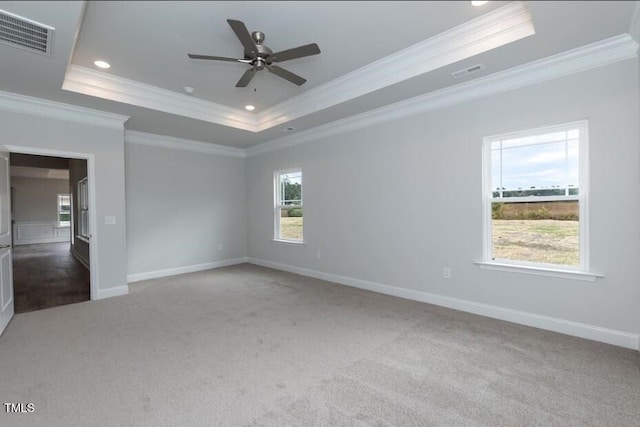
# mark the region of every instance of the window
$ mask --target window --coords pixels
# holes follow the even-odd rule
[[[587,271],[587,161],[587,121],[568,124],[512,134],[484,138],[484,219],[485,261],[526,266]]]
[[[291,169],[293,170],[279,171],[275,172],[275,209],[274,213],[275,233],[275,239],[284,241],[299,242],[303,242],[303,211],[302,188],[302,171],[299,169]]]
[[[88,211],[89,209],[88,194],[88,181],[86,177],[78,182],[78,230],[79,236],[83,237],[87,240],[90,236],[89,219]]]
[[[71,199],[69,194],[58,194],[57,201],[58,223],[59,226],[70,226],[71,218]]]

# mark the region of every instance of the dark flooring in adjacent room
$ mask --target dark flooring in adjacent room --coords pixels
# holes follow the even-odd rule
[[[14,246],[13,251],[13,273],[15,308],[15,313],[21,313],[63,305],[86,301],[90,300],[90,272],[70,253],[70,245],[67,241],[62,243],[50,243]]]

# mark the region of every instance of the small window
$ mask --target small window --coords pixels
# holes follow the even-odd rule
[[[587,122],[583,121],[564,125],[485,138],[484,143],[484,212],[485,261],[547,267],[572,269],[584,271],[588,270],[587,249],[587,161]]]
[[[86,177],[78,182],[78,234],[86,239],[90,238],[89,215],[88,185],[88,181]]]
[[[291,169],[293,170],[279,171],[275,173],[275,209],[274,213],[275,219],[275,239],[284,241],[299,242],[303,242],[303,210],[302,187],[302,171],[299,169]]]
[[[58,194],[57,201],[58,221],[58,225],[63,227],[70,226],[71,220],[71,199],[69,194]]]

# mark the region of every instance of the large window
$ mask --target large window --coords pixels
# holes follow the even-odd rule
[[[570,269],[586,271],[588,267],[587,252],[587,160],[587,121],[582,121],[563,125],[485,138],[484,143],[484,157],[485,261],[512,264]]]
[[[58,223],[59,226],[69,226],[71,221],[71,199],[69,194],[58,194],[57,201]]]
[[[88,187],[88,181],[86,177],[78,182],[78,235],[86,239],[90,239],[89,216],[89,210]]]
[[[302,171],[299,169],[290,169],[292,170],[278,171],[274,175],[275,185],[275,204],[274,215],[275,231],[274,235],[276,240],[299,242],[303,242],[303,210],[302,187]]]

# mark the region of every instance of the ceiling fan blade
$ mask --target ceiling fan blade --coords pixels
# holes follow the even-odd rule
[[[253,78],[257,72],[257,71],[255,67],[246,71],[242,76],[238,82],[237,81],[236,87],[246,87],[250,82]]]
[[[267,69],[274,74],[299,86],[300,86],[306,82],[306,79],[282,68],[276,65],[266,65]]]
[[[294,48],[274,53],[268,58],[272,62],[281,62],[293,59],[314,55],[321,53],[319,46],[315,43],[314,43]]]
[[[251,63],[251,60],[243,59],[230,58],[226,57],[212,56],[206,55],[192,54],[188,54],[188,57],[192,59],[214,60],[231,62],[250,63]]]
[[[250,53],[250,56],[254,58],[257,56],[258,49],[251,35],[243,22],[237,20],[227,19],[228,24],[229,24],[236,35],[243,45],[246,53]]]

